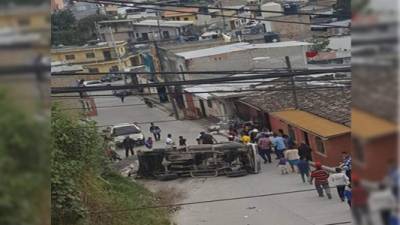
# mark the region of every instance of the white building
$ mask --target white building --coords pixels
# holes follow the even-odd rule
[[[290,56],[292,68],[301,69],[307,69],[307,63],[306,52],[310,43],[294,41],[289,41],[287,42],[270,43],[256,44],[252,44],[244,42],[214,47],[181,52],[174,53],[174,55],[168,57],[168,62],[165,66],[167,71],[177,71],[181,72],[188,71],[233,71],[231,70],[245,71],[259,69],[286,68],[285,56]],[[200,76],[186,74],[184,80],[199,79]],[[208,78],[215,77],[215,74],[205,74],[200,77],[203,78]]]

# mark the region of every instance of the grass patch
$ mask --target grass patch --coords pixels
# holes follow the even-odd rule
[[[84,224],[94,224],[98,225],[102,224],[113,225],[171,225],[167,210],[162,208],[157,209],[129,210],[136,208],[162,204],[157,199],[155,195],[145,188],[145,187],[117,174],[112,173],[105,176],[104,180],[99,178],[95,179],[87,179],[85,191],[86,195],[84,195],[85,203],[90,212],[102,212],[89,214]],[[121,209],[121,212],[109,212],[112,211],[117,211]]]

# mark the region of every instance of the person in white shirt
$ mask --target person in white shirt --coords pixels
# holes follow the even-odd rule
[[[336,186],[338,194],[341,200],[341,201],[345,201],[344,190],[345,192],[346,184],[347,186],[350,182],[349,179],[346,174],[342,172],[342,169],[338,167],[338,168],[335,169],[336,173],[330,175],[329,178],[329,183],[335,186]]]
[[[288,161],[292,171],[294,173],[296,172],[295,167],[296,165],[296,168],[299,161],[300,157],[298,153],[298,149],[289,149],[284,151],[284,155],[285,157]]]
[[[173,147],[175,144],[172,138],[172,135],[170,134],[168,134],[166,140],[166,144],[168,148],[173,148]]]

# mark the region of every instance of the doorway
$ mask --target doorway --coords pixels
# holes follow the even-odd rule
[[[201,109],[201,112],[203,117],[207,117],[206,111],[205,108],[204,102],[201,98],[199,101]]]
[[[304,141],[309,147],[310,145],[309,140],[307,132],[303,131],[303,135]]]

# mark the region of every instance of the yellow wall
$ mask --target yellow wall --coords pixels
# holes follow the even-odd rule
[[[91,62],[104,61],[105,60],[104,56],[103,51],[111,51],[111,52],[113,59],[117,58],[117,55],[113,53],[115,52],[113,47],[91,48],[79,48],[79,47],[74,49],[68,50],[53,50],[51,54],[52,61],[59,61],[71,63],[86,63]],[[118,50],[120,56],[123,56],[127,53],[126,48],[126,44],[119,44],[121,45],[117,45],[117,52]],[[88,53],[94,53],[96,57],[92,58],[88,58],[86,54]],[[74,55],[75,59],[71,60],[67,60],[66,57],[68,55]]]
[[[106,46],[101,47],[87,48],[82,48],[57,49],[53,49],[51,55],[52,61],[57,61],[66,62],[72,65],[75,64],[79,64],[83,66],[85,72],[89,72],[89,69],[97,69],[101,73],[108,73],[113,67],[118,66],[118,71],[123,71],[127,68],[140,65],[141,63],[139,55],[134,55],[129,53],[126,48],[127,44],[126,43],[122,43],[117,45],[117,49],[121,58],[121,64],[119,61],[117,55],[112,53],[112,60],[105,60],[104,56],[103,51],[110,51],[114,52],[114,48]],[[74,55],[76,59],[72,60],[67,60],[65,55]],[[87,58],[87,53],[95,53],[95,58]]]
[[[195,15],[175,15],[177,16],[165,17],[165,20],[175,21],[191,21],[196,22],[197,20],[197,16]],[[186,17],[186,20],[185,19]]]
[[[45,12],[41,13],[26,14],[12,15],[0,15],[0,27],[8,27],[19,28],[25,30],[32,30],[32,31],[36,30],[40,30],[44,29],[48,30],[50,22],[49,16],[50,18],[50,16],[48,12]],[[19,22],[23,20],[26,20],[30,22],[26,25],[20,26]]]
[[[86,68],[96,68],[98,69],[100,73],[108,73],[113,66],[118,66],[120,71],[124,70],[126,68],[134,66],[138,66],[136,65],[132,65],[130,58],[139,57],[138,55],[131,55],[133,56],[126,57],[121,60],[121,66],[119,65],[119,61],[117,60],[108,61],[100,63],[94,63],[85,65]]]

